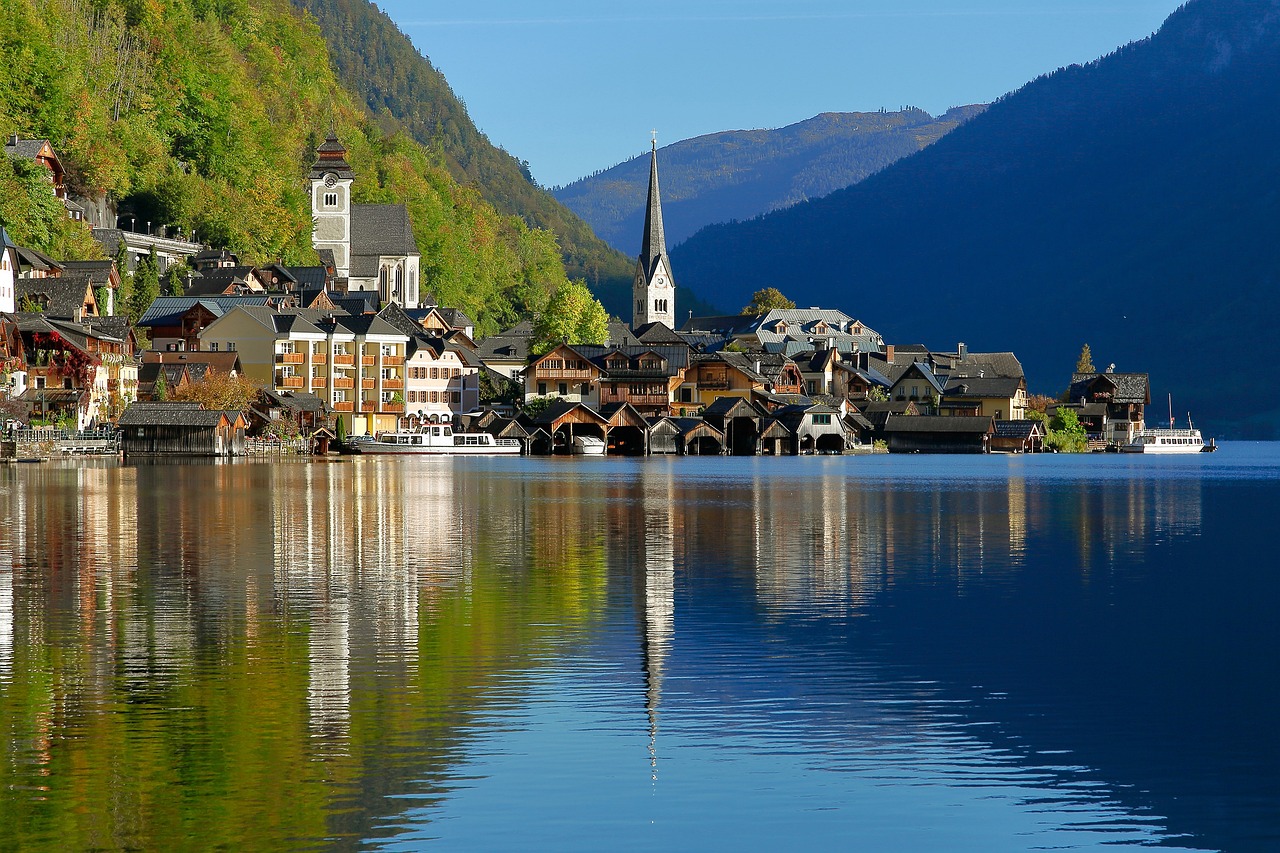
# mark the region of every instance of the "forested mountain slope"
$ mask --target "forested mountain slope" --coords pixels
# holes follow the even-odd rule
[[[923,110],[911,108],[900,112],[828,113],[779,129],[726,131],[673,143],[659,150],[666,234],[673,246],[708,224],[747,219],[846,187],[931,144],[986,107],[979,105],[954,108],[936,119]],[[630,256],[639,250],[649,170],[649,156],[642,155],[552,191],[554,196],[589,223],[601,238]]]
[[[1035,80],[928,148],[843,191],[746,223],[710,227],[673,251],[673,263],[691,287],[742,302],[758,287],[776,285],[800,303],[842,307],[894,340],[1018,351],[1034,390],[1056,393],[1064,388],[1082,342],[1090,342],[1096,363],[1151,373],[1157,398],[1172,390],[1177,411],[1195,410],[1212,432],[1216,426],[1251,435],[1276,435],[1280,406],[1260,390],[1253,371],[1222,361],[1220,353],[1266,342],[1280,310],[1280,77],[1280,3],[1276,0],[1194,0],[1172,14],[1156,35],[1085,66],[1073,66]]]
[[[355,202],[406,202],[423,258],[423,285],[445,303],[465,308],[487,333],[541,307],[550,289],[566,275],[552,232],[529,228],[519,217],[499,214],[476,190],[460,186],[439,156],[405,136],[385,134],[339,84],[327,60],[327,47],[316,25],[283,0],[9,0],[0,19],[0,133],[49,138],[64,160],[75,188],[82,193],[110,193],[154,222],[174,225],[212,245],[229,247],[250,261],[313,262],[310,213],[303,185],[318,143],[332,122],[346,146],[357,177],[353,192]],[[57,220],[58,208],[40,204],[20,166],[0,157],[0,218],[17,241],[67,258],[94,252],[86,232]]]

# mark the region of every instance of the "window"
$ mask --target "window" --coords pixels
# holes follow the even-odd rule
[[[831,414],[814,414],[812,417],[813,424],[818,425],[831,425]]]
[[[236,346],[235,342],[227,342],[227,351],[232,352],[236,351]]]
[[[580,385],[580,390],[579,392],[581,396],[588,396],[590,392],[590,387],[588,383],[584,383]]]
[[[558,388],[558,393],[563,396],[568,395],[568,387],[567,383],[559,383]]]
[[[688,387],[683,387],[679,389],[679,402],[686,403],[692,403],[692,389]]]
[[[219,352],[219,346],[217,342],[211,342],[209,346],[211,352]]]
[[[545,396],[547,393],[547,383],[543,382],[539,382],[537,388],[538,386],[538,392],[537,392],[539,396]]]
[[[396,373],[394,368],[387,368],[385,367],[380,370],[382,380],[393,380],[397,378]]]
[[[458,392],[451,392],[451,400],[453,404],[457,405],[461,403],[461,394]]]
[[[338,203],[338,198],[337,193],[325,193],[324,198],[324,206],[329,207],[337,207]]]

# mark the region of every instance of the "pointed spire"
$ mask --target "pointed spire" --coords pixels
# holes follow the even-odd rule
[[[650,279],[658,261],[662,260],[669,272],[670,268],[665,241],[658,177],[658,169],[656,153],[656,131],[652,150],[649,188],[640,259],[646,279]]]

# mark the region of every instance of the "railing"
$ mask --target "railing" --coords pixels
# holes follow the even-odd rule
[[[361,403],[361,412],[373,412],[377,411],[378,405],[376,401],[365,401]]]
[[[404,364],[404,357],[395,355],[385,355],[383,358],[383,364],[389,366],[399,366]]]
[[[399,379],[383,379],[383,386],[385,390],[402,390],[404,386],[403,380]]]
[[[355,363],[353,355],[343,354],[335,354],[333,358],[333,364],[340,366],[353,366]]]
[[[328,357],[326,353],[313,353],[311,357],[312,363],[315,365],[324,365],[327,363]]]
[[[362,355],[360,362],[363,365],[370,366],[376,364],[376,356]]]
[[[115,439],[119,433],[113,429],[106,429],[83,431],[75,431],[65,430],[54,427],[45,427],[13,430],[5,433],[6,440],[12,440],[21,443],[34,443],[52,441],[70,441]]]
[[[276,364],[302,364],[304,361],[304,354],[300,353],[277,353],[275,358]]]
[[[628,402],[635,406],[666,406],[671,402],[667,394],[634,395],[633,394],[601,394],[601,404]]]
[[[252,438],[246,438],[243,452],[247,455],[271,455],[302,454],[307,452],[309,443],[305,437],[295,437],[286,439]]]
[[[350,389],[354,388],[354,381],[352,378],[344,377],[335,377],[332,381],[332,387],[335,389]]]
[[[302,389],[305,385],[304,377],[297,376],[278,377],[277,384],[278,387],[289,389]]]
[[[336,402],[331,405],[332,410],[338,412],[354,412],[354,406],[352,402],[346,401],[344,402]]]
[[[697,385],[700,390],[730,390],[730,382],[726,379],[724,380],[698,380]]]
[[[405,404],[403,403],[390,402],[382,404],[382,410],[386,412],[399,413],[403,412],[405,408]]]
[[[361,378],[361,389],[372,389],[376,387],[376,380],[371,378]]]
[[[591,371],[587,370],[570,370],[566,369],[550,370],[539,369],[535,371],[535,378],[541,380],[579,380],[591,378]]]

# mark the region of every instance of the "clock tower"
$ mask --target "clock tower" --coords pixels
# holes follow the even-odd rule
[[[317,159],[309,174],[313,231],[313,245],[316,251],[332,250],[337,277],[346,277],[350,275],[351,239],[351,187],[355,175],[345,160],[346,151],[331,128],[327,139],[317,150]]]
[[[659,191],[655,135],[651,157],[650,179],[642,245],[633,282],[633,329],[655,322],[661,322],[670,328],[675,329],[675,285],[666,248]]]

